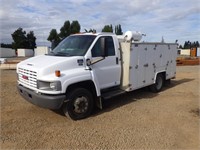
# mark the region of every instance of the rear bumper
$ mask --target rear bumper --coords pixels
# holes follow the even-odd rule
[[[66,98],[66,96],[64,95],[46,95],[35,93],[35,92],[24,87],[20,85],[17,86],[17,87],[20,94],[24,99],[33,104],[44,108],[53,109],[59,109],[62,105],[64,101]]]

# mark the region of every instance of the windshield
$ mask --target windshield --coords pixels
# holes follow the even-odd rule
[[[50,54],[50,55],[61,56],[84,56],[88,49],[92,43],[93,41],[96,37],[95,35],[74,35],[66,38],[54,49],[53,50]]]

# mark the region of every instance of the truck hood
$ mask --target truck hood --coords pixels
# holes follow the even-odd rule
[[[17,65],[17,69],[20,68],[21,68],[37,72],[38,77],[41,76],[54,73],[56,69],[57,70],[61,70],[59,71],[65,70],[69,70],[79,68],[84,68],[85,66],[84,61],[84,57],[82,56],[64,57],[56,56],[40,55],[42,56],[38,56],[30,58],[21,62]]]

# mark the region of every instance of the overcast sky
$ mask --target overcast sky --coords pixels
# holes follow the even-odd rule
[[[161,41],[163,35],[165,42],[174,42],[177,38],[180,44],[182,44],[187,40],[194,41],[200,41],[200,0],[0,0],[0,22],[1,26],[0,31],[1,42],[9,44],[13,41],[11,35],[14,31],[20,27],[22,27],[26,32],[33,31],[37,39],[37,45],[50,45],[48,41],[46,40],[51,29],[56,28],[58,33],[66,20],[78,20],[81,26],[81,31],[92,28],[100,32],[105,25],[110,24],[116,25],[121,24],[124,33],[128,30],[139,31],[148,35],[142,39],[149,42],[157,41]]]

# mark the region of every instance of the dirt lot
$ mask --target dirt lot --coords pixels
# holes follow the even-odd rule
[[[181,67],[177,67],[177,78],[171,82],[171,84],[164,88],[164,90],[158,94],[151,93],[144,89],[120,96],[104,102],[104,110],[96,110],[92,116],[86,119],[79,121],[73,121],[68,118],[64,117],[61,113],[52,111],[47,109],[40,108],[29,103],[19,96],[16,89],[16,74],[14,70],[1,70],[1,149],[68,149],[200,149],[199,129],[199,125],[200,118],[198,113],[199,107],[199,98],[200,94],[199,83],[199,66],[183,66]]]

